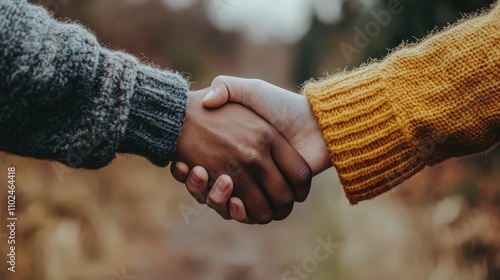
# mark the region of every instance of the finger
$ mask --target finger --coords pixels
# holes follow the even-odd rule
[[[230,198],[233,191],[233,182],[231,178],[227,175],[221,175],[216,181],[209,192],[207,199],[208,199],[212,202],[217,204],[220,205],[224,204],[225,205],[228,203]]]
[[[227,89],[225,85],[220,85],[214,88],[213,86],[212,88],[203,99],[202,104],[207,108],[215,108],[213,109],[220,107],[228,102],[229,98],[228,97],[229,92]]]
[[[208,183],[208,174],[206,170],[202,167],[196,165],[191,171],[186,182],[186,186],[191,195],[200,203],[205,204],[206,202],[206,197],[204,193],[205,188]]]
[[[273,220],[274,214],[270,205],[265,195],[259,186],[255,184],[254,179],[250,177],[249,180],[239,179],[235,185],[233,193],[233,196],[241,199],[243,202],[247,211],[246,211],[248,218],[258,224],[267,224]]]
[[[229,91],[228,85],[226,81],[227,76],[217,76],[212,82],[211,89],[205,97],[202,102],[203,105],[208,108],[217,108],[223,105],[229,101],[230,89]]]
[[[295,200],[302,203],[307,197],[310,191],[312,176],[312,172],[310,167],[305,160],[280,134],[279,137],[271,137],[271,153],[275,163],[283,175],[287,178],[291,185],[294,193]]]
[[[181,162],[174,162],[176,163],[172,163],[170,167],[170,171],[174,179],[181,183],[186,183],[190,170],[188,166],[185,163]]]
[[[230,209],[230,214],[233,219],[241,223],[250,224],[255,224],[248,216],[242,200],[236,197],[232,197],[229,201]]]
[[[207,200],[207,205],[211,208],[215,210],[220,216],[227,220],[231,220],[231,216],[229,210],[229,203],[230,196],[233,190],[233,183],[230,177],[226,175],[221,175],[216,181],[212,187],[208,195]]]
[[[213,80],[210,92],[205,97],[203,101],[203,105],[208,108],[217,108],[229,102],[238,103],[250,107],[252,103],[251,100],[257,95],[261,93],[255,89],[258,80],[252,80],[235,77],[225,76],[218,76]]]
[[[287,180],[276,166],[271,159],[271,164],[265,167],[263,176],[260,184],[270,200],[271,204],[274,213],[273,220],[282,220],[289,216],[292,210],[295,199],[294,194],[292,187]]]

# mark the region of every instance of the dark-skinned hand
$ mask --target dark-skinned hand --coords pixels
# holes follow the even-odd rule
[[[296,150],[272,126],[246,107],[235,104],[228,104],[218,109],[208,109],[203,107],[202,102],[208,90],[188,93],[188,106],[183,128],[177,143],[177,148],[173,160],[183,162],[190,169],[196,166],[203,166],[206,170],[210,170],[210,174],[203,174],[209,178],[197,178],[193,175],[191,180],[201,182],[208,180],[209,186],[213,185],[209,192],[202,192],[199,187],[206,188],[194,182],[188,189],[200,203],[206,203],[218,212],[224,219],[232,219],[226,201],[218,201],[226,198],[234,188],[232,196],[241,199],[246,207],[245,219],[240,222],[249,223],[265,224],[275,220],[281,220],[287,217],[292,210],[295,201],[304,201],[309,193],[312,173],[308,164]],[[187,179],[184,175],[180,175],[172,167],[172,174],[179,181]],[[232,187],[230,177],[236,183]]]

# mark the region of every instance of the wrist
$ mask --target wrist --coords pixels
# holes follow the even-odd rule
[[[314,176],[332,167],[332,163],[329,151],[327,146],[326,141],[307,98],[303,95],[299,95],[301,101],[299,101],[302,114],[301,117],[304,123],[304,127],[301,134],[305,135],[307,137],[307,141],[300,141],[313,148],[304,156],[310,165]]]

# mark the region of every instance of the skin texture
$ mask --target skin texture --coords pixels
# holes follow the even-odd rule
[[[304,157],[311,168],[314,176],[332,166],[324,139],[318,127],[313,114],[305,97],[286,90],[260,80],[251,80],[233,77],[220,76],[213,81],[211,89],[203,101],[203,105],[208,108],[217,108],[229,102],[241,104],[253,110],[277,129],[298,152]],[[194,196],[198,196],[207,184],[203,174],[210,170],[207,166],[197,167],[191,170],[182,161],[172,165],[172,173],[177,180],[184,183]],[[245,213],[251,206],[235,197],[231,197],[231,192],[235,189],[231,181],[224,180],[221,184],[226,188],[223,194],[216,194],[211,191],[208,195],[209,201],[213,195],[219,204],[215,208],[229,207],[231,217],[237,221],[244,222],[247,218]],[[236,178],[227,173],[228,176],[236,182]],[[193,177],[201,178],[201,180],[193,181]]]
[[[263,81],[254,79],[244,79],[235,77],[222,76],[215,78],[212,84],[213,95],[204,100],[203,105],[208,108],[217,108],[227,103],[238,103],[249,108],[258,114],[280,132],[287,140],[306,160],[310,166],[314,176],[331,167],[331,163],[326,144],[312,112],[306,97],[284,89]]]
[[[248,207],[243,222],[250,223],[266,224],[273,220],[282,220],[290,214],[295,201],[304,201],[309,192],[312,174],[308,164],[296,150],[272,126],[246,107],[235,104],[229,104],[217,110],[211,110],[203,107],[202,101],[206,94],[206,90],[188,94],[188,107],[183,129],[177,143],[177,149],[173,160],[183,162],[188,169],[197,166],[203,166],[208,172],[201,171],[200,167],[194,169],[191,173],[189,191],[199,202],[205,202],[213,208],[225,219],[231,218],[227,197],[231,194],[242,201]],[[214,184],[207,199],[204,193],[205,186],[210,185]],[[180,171],[173,171],[174,178],[179,178]]]

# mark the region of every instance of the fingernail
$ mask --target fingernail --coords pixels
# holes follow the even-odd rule
[[[210,90],[204,98],[203,101],[204,102],[211,99],[215,93],[215,90],[211,89],[213,90]]]
[[[191,175],[190,178],[191,182],[196,185],[199,185],[202,181],[197,175],[193,173],[192,177]]]
[[[239,210],[235,203],[230,203],[230,211],[233,215],[237,215],[239,211]]]
[[[175,166],[178,170],[181,170],[182,166],[183,165],[179,162],[177,162],[176,161]]]
[[[227,189],[227,183],[223,178],[219,178],[219,180],[217,180],[216,185],[216,190],[220,193],[225,193]]]

